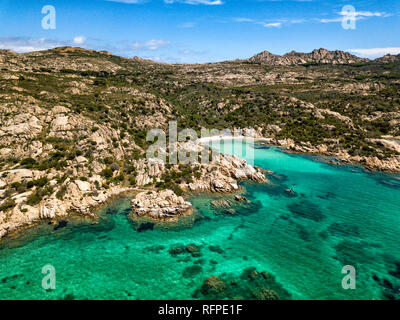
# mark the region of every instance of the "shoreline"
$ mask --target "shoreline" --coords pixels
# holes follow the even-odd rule
[[[243,136],[213,136],[199,139],[195,142],[202,144],[206,144],[209,142],[226,141],[251,139],[255,141],[253,142],[268,143],[265,145],[279,148],[281,152],[291,154],[332,157],[334,160],[330,161],[328,160],[316,159],[312,161],[319,161],[338,166],[346,166],[357,165],[359,166],[368,173],[382,173],[395,175],[394,179],[400,180],[400,171],[395,172],[370,168],[357,161],[353,161],[350,159],[341,159],[335,155],[329,153],[313,152],[304,152],[287,149],[287,147],[274,142],[274,140],[270,138],[260,137],[256,138]],[[131,188],[132,189],[120,191],[120,193],[112,194],[104,201],[88,208],[90,214],[84,214],[71,209],[66,215],[53,218],[38,219],[21,226],[17,227],[0,238],[0,242],[4,242],[1,240],[8,240],[18,236],[22,231],[33,228],[43,221],[53,222],[53,224],[71,216],[75,215],[84,219],[88,218],[94,222],[100,217],[94,212],[101,210],[109,205],[113,202],[125,196],[129,195],[133,196],[141,192],[149,191],[151,189]],[[189,192],[184,196],[185,200],[189,200],[192,196],[207,195],[224,196],[228,195],[239,194],[244,191],[241,188],[235,192],[225,193],[217,193],[209,191],[198,192]],[[180,216],[179,217],[163,220],[148,218],[155,222],[166,222],[179,220]],[[189,213],[182,216],[188,216],[192,215],[194,210],[192,208]],[[133,211],[128,215],[134,215]],[[132,216],[130,218],[134,220]]]
[[[260,143],[264,142],[268,146],[272,146],[280,148],[280,149],[285,148],[285,150],[280,150],[283,152],[293,154],[322,156],[331,157],[335,160],[326,162],[338,166],[349,165],[360,165],[365,170],[370,172],[394,174],[400,175],[400,167],[393,170],[381,165],[372,165],[364,163],[369,159],[372,161],[377,159],[377,157],[364,157],[350,156],[346,157],[338,154],[327,151],[323,152],[316,149],[316,147],[312,146],[315,150],[305,150],[304,147],[294,144],[281,144],[277,139],[262,137],[250,137],[240,135],[242,136],[214,136],[201,138],[196,141],[201,144],[206,144],[209,142],[213,142],[235,140],[241,140],[252,139],[255,143],[259,142]],[[300,149],[304,149],[302,150],[294,150],[289,147]],[[390,159],[386,160],[390,162]]]
[[[130,194],[134,195],[133,194],[139,190],[136,189],[129,190],[124,190],[119,193],[113,193],[108,196],[106,200],[102,202],[92,206],[88,207],[89,214],[84,214],[78,211],[73,209],[69,209],[65,215],[60,216],[56,216],[53,218],[40,218],[29,222],[23,225],[15,227],[12,231],[8,231],[5,235],[0,238],[0,243],[7,240],[20,236],[21,232],[28,229],[33,228],[46,221],[54,225],[72,216],[80,217],[82,220],[86,219],[90,219],[94,223],[99,217],[96,211],[102,210],[113,202],[121,198]]]

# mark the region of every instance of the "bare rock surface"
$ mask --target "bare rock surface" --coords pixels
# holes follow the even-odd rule
[[[178,216],[185,215],[191,212],[192,206],[190,202],[185,201],[183,197],[177,195],[171,190],[164,190],[159,192],[155,191],[143,192],[138,194],[132,201],[132,205],[135,213],[139,216],[148,216],[154,219],[167,219],[174,218]]]

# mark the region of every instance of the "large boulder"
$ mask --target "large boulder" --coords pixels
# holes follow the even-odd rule
[[[148,216],[155,219],[166,219],[188,214],[191,213],[192,206],[189,202],[185,201],[183,197],[177,196],[173,191],[169,190],[164,190],[158,192],[154,191],[138,193],[132,201],[132,206],[135,212],[139,216]]]
[[[40,178],[41,174],[39,171],[34,171],[27,169],[14,169],[16,170],[11,170],[6,172],[6,177],[3,179],[8,185],[17,182],[27,181],[36,179]]]

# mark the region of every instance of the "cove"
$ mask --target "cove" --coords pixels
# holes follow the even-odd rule
[[[272,184],[242,183],[246,197],[251,201],[250,205],[233,207],[234,213],[216,209],[209,202],[223,197],[212,195],[193,196],[190,200],[197,209],[196,216],[181,225],[173,226],[139,227],[130,222],[127,216],[130,211],[130,199],[124,196],[99,211],[100,220],[96,225],[71,217],[61,229],[44,223],[15,238],[0,242],[0,299],[202,299],[211,297],[213,288],[221,288],[226,294],[226,298],[273,298],[272,290],[284,299],[400,299],[400,182],[397,175],[365,172],[361,167],[330,165],[317,157],[288,154],[275,147],[254,149],[255,165],[275,173],[267,175]],[[350,264],[357,269],[357,290],[342,289],[342,267]],[[56,271],[56,290],[42,290],[42,268],[46,265],[53,265]],[[239,141],[224,141],[219,150],[223,153],[232,153]],[[205,286],[204,280],[217,275],[221,281],[214,278],[211,286]]]

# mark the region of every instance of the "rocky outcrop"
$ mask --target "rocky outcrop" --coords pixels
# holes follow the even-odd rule
[[[182,188],[194,192],[204,192],[227,193],[239,191],[238,180],[249,180],[257,182],[265,182],[267,180],[263,172],[259,169],[257,169],[250,165],[244,160],[231,155],[218,155],[217,162],[206,164],[202,164],[200,168],[201,172],[201,176],[190,183],[185,183],[181,185]]]
[[[141,159],[135,163],[135,167],[137,172],[136,181],[137,186],[144,186],[153,182],[154,181],[159,181],[165,169],[165,164],[162,160],[156,159],[151,159],[147,160],[145,159]]]
[[[391,158],[381,159],[377,158],[379,157],[367,157],[353,156],[355,157],[350,157],[350,162],[360,163],[365,167],[371,170],[376,170],[396,173],[400,172],[400,156],[392,156]]]
[[[395,55],[388,54],[383,57],[375,59],[375,62],[380,63],[393,63],[400,62],[400,54],[396,55]]]
[[[29,181],[40,178],[45,174],[39,171],[34,171],[27,169],[14,169],[16,170],[5,171],[2,176],[5,176],[4,181],[7,184],[20,183],[24,181]]]
[[[291,139],[285,139],[281,140],[275,140],[270,143],[286,148],[289,152],[325,155],[334,157],[340,162],[332,162],[339,164],[359,164],[368,169],[374,171],[381,171],[395,173],[400,172],[400,155],[395,155],[382,159],[375,156],[350,156],[346,150],[339,149],[330,151],[326,145],[320,145],[314,146],[309,142],[296,143]],[[372,139],[369,140],[377,144],[380,144],[388,149],[399,152],[399,144],[393,140],[381,139]]]
[[[358,57],[346,52],[335,50],[337,51],[329,51],[323,48],[314,50],[310,53],[301,53],[293,51],[282,56],[273,54],[267,51],[258,54],[249,59],[250,62],[258,63],[276,66],[282,65],[284,66],[305,64],[309,63],[324,64],[344,64],[357,63],[368,62],[369,60]]]
[[[41,220],[46,219],[56,220],[68,216],[72,211],[87,216],[96,217],[92,212],[92,209],[106,202],[111,198],[125,192],[128,192],[132,189],[119,186],[114,186],[106,190],[97,191],[93,180],[89,182],[79,181],[72,182],[68,179],[64,183],[67,192],[62,200],[58,199],[55,192],[49,197],[41,201],[36,205],[32,206],[25,203],[26,198],[32,193],[30,192],[12,197],[17,205],[8,212],[0,212],[0,239],[5,236],[18,230],[29,226],[36,223]]]
[[[378,145],[378,146],[382,146],[388,149],[395,151],[400,154],[400,142],[394,141],[396,140],[382,139],[370,139],[370,141]]]
[[[132,202],[132,206],[135,214],[140,217],[147,216],[154,219],[173,219],[183,215],[191,214],[192,207],[191,203],[184,200],[184,198],[176,195],[173,191],[169,190],[164,190],[162,191],[155,191],[143,192],[136,195]]]

